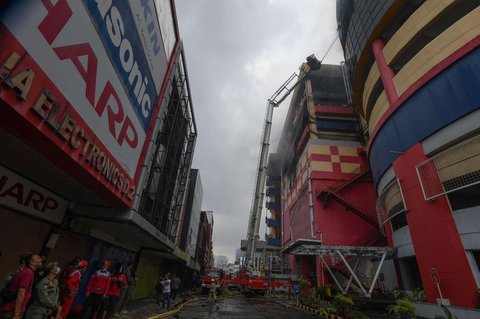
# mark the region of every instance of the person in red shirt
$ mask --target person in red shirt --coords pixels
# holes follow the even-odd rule
[[[75,270],[79,269],[79,263],[82,259],[81,257],[77,256],[75,256],[65,269],[63,272],[60,282],[60,300],[63,300],[69,293],[67,286],[67,282],[70,278],[70,274],[74,272]]]
[[[111,279],[111,274],[108,270],[112,263],[108,260],[104,260],[102,264],[102,268],[96,271],[91,278],[88,284],[87,289],[87,298],[83,319],[97,319],[98,314],[103,310],[104,303],[108,293],[110,285]]]
[[[111,278],[110,285],[107,295],[108,300],[107,302],[107,306],[105,310],[105,314],[104,319],[110,318],[114,313],[115,308],[120,296],[121,292],[121,287],[127,284],[126,275],[121,271],[122,267],[118,266],[116,272],[112,274]]]
[[[25,259],[26,267],[14,275],[9,288],[12,293],[16,293],[16,299],[5,303],[2,305],[2,309],[4,318],[18,319],[22,318],[23,314],[25,313],[26,307],[30,300],[32,293],[32,288],[34,280],[35,272],[42,264],[42,258],[38,255],[28,255]]]
[[[78,292],[79,287],[82,275],[82,273],[86,270],[88,266],[88,262],[85,260],[81,260],[73,267],[73,271],[69,271],[68,278],[66,278],[63,298],[62,299],[62,307],[60,315],[63,319],[66,319],[69,313],[70,313],[71,307],[76,296]]]

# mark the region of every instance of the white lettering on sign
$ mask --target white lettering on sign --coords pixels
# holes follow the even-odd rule
[[[65,212],[68,205],[67,201],[24,178],[10,170],[4,167],[0,166],[0,205],[8,207],[36,217],[48,221],[59,224],[61,223]]]
[[[139,56],[130,55],[130,48],[126,42],[117,49],[119,53],[124,53],[121,67],[130,70],[131,76],[131,89],[143,103],[144,109],[138,111],[128,97],[130,90],[126,90],[116,73],[115,68],[86,10],[82,1],[72,1],[60,0],[54,1],[47,0],[43,1],[19,1],[13,5],[9,14],[2,17],[2,22],[63,95],[85,124],[95,135],[95,139],[99,140],[122,166],[131,178],[135,178],[142,150],[146,140],[146,134],[149,123],[140,121],[136,113],[143,111],[151,115],[154,103],[142,94],[142,88],[146,71],[142,70],[142,79],[135,68],[135,62],[139,62]],[[33,77],[26,73],[22,76],[28,79]],[[129,40],[132,47],[140,45]],[[27,87],[28,82],[19,82]],[[129,25],[123,25],[127,29],[132,27]]]

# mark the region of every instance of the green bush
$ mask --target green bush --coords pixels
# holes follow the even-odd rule
[[[354,303],[352,299],[349,297],[345,295],[339,293],[334,296],[333,306],[336,310],[338,313],[342,313],[346,311],[350,310]]]
[[[325,285],[315,288],[317,296],[321,299],[324,300],[328,300],[331,295],[332,295],[332,289],[330,285]],[[329,296],[328,292],[330,289],[330,296]]]
[[[414,315],[415,313],[415,307],[411,301],[406,298],[404,298],[396,300],[396,305],[391,305],[387,307],[389,313],[402,314]]]

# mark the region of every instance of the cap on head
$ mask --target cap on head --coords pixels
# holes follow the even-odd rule
[[[102,267],[105,268],[110,268],[111,266],[111,262],[108,260],[104,260],[102,264]]]
[[[80,260],[78,263],[78,267],[81,268],[87,267],[88,266],[88,262],[85,260]]]

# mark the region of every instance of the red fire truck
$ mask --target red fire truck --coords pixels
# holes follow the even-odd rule
[[[225,282],[224,273],[222,269],[214,268],[208,268],[210,269],[205,269],[201,278],[202,282],[201,285],[203,294],[207,294],[209,291],[211,286],[212,278],[215,282],[217,291],[218,294],[222,294],[224,290],[225,286]]]
[[[253,294],[264,295],[267,290],[286,293],[291,292],[291,288],[292,286],[290,276],[283,276],[286,278],[273,278],[267,279],[263,276],[256,275],[247,273],[245,270],[240,270],[235,278],[227,278],[223,281],[227,287],[233,287],[237,288],[246,294]]]

